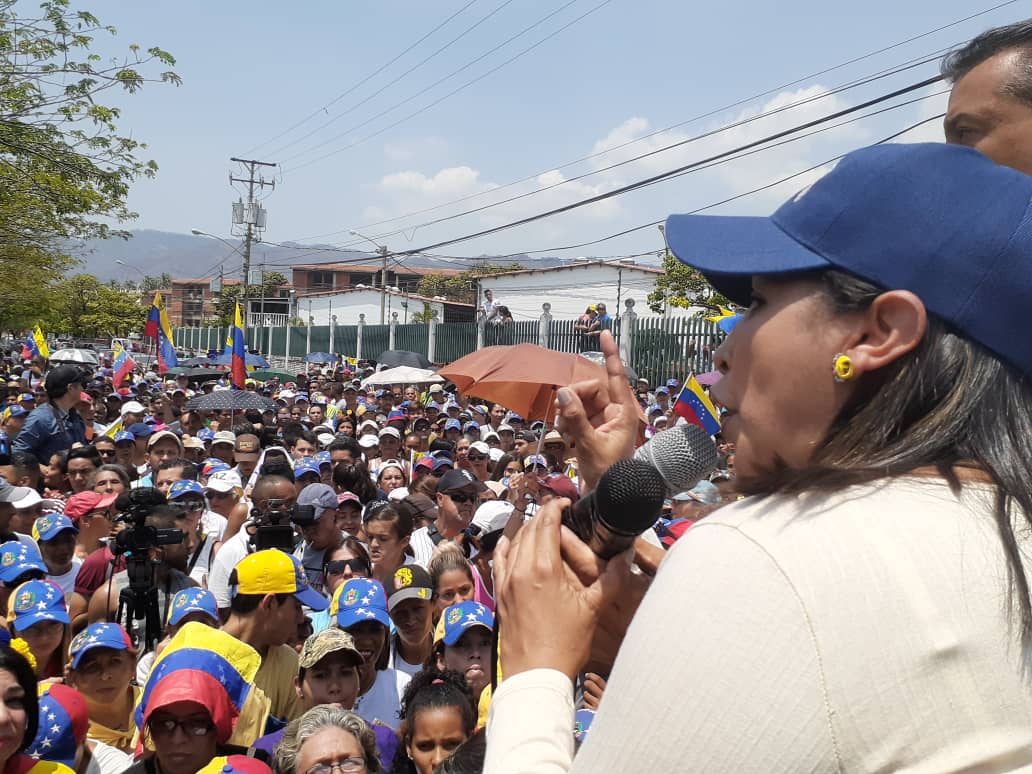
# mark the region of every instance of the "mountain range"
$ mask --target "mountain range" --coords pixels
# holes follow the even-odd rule
[[[103,281],[135,279],[168,273],[174,278],[209,278],[218,276],[221,267],[227,276],[240,276],[243,255],[218,239],[202,236],[153,230],[133,230],[129,239],[90,240],[75,247],[69,252],[82,263],[74,270],[93,274]],[[340,262],[377,264],[380,259],[377,255],[361,251],[336,249],[333,245],[285,243],[278,245],[258,243],[252,246],[252,268],[258,269],[264,261],[269,271],[278,271],[290,278],[292,265]],[[406,256],[401,259],[405,265],[417,268],[462,269],[481,261],[492,263],[519,263],[528,268],[548,268],[568,264],[585,258],[571,259],[552,257],[509,256],[502,258],[485,254],[475,259],[443,259],[424,256]],[[237,250],[241,250],[241,239],[226,240]],[[640,263],[655,265],[655,261],[639,260]]]

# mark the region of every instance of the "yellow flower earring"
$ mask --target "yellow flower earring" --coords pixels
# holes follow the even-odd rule
[[[834,378],[836,382],[843,383],[852,380],[856,374],[851,358],[847,355],[839,353],[834,359]]]

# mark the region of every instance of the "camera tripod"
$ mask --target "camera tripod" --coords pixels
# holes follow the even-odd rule
[[[137,647],[143,645],[141,652],[151,650],[162,637],[162,622],[159,614],[158,591],[154,583],[154,569],[150,560],[146,554],[140,556],[131,554],[126,556],[127,571],[129,585],[120,590],[115,622],[121,624]],[[135,621],[144,620],[142,644],[135,630]]]

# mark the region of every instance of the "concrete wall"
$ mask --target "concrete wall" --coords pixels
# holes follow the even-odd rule
[[[306,321],[309,315],[309,302],[311,302],[311,315],[314,319],[314,325],[330,325],[330,315],[337,315],[337,325],[356,325],[359,321],[359,314],[365,314],[366,324],[376,325],[380,324],[380,302],[381,294],[377,291],[360,290],[345,293],[300,297],[297,302],[297,316]],[[404,324],[406,320],[406,311],[402,303],[408,302],[408,315],[411,323],[411,315],[424,311],[424,301],[397,294],[388,294],[385,307],[385,322],[390,322],[392,312],[397,312],[399,323]],[[439,320],[444,320],[444,304],[437,302],[429,302],[432,309],[436,310]]]

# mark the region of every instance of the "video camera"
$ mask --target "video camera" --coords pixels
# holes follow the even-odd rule
[[[113,554],[118,555],[129,553],[145,557],[150,549],[160,546],[182,543],[184,538],[182,530],[174,528],[155,528],[146,525],[146,519],[156,507],[167,505],[166,497],[160,491],[150,488],[140,488],[121,494],[115,504],[119,514],[116,520],[130,525],[116,535],[109,547]]]
[[[251,534],[250,539],[256,550],[264,550],[272,548],[276,548],[289,553],[293,552],[295,545],[295,533],[291,522],[296,516],[298,508],[284,499],[268,499],[266,510],[261,510],[256,506],[252,506],[250,525],[256,528]]]

